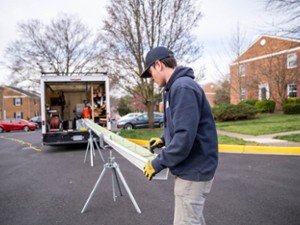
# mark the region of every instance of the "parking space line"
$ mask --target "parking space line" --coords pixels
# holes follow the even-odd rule
[[[0,136],[1,139],[3,139],[11,141],[17,142],[22,145],[27,145],[29,149],[31,149],[35,151],[40,151],[38,152],[42,151],[42,150],[38,148],[33,146],[31,143],[23,141],[24,140],[20,140],[15,138],[9,138],[2,136]]]

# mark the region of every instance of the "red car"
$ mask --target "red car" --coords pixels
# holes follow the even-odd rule
[[[26,132],[30,130],[34,131],[36,128],[36,124],[23,119],[3,119],[5,120],[0,120],[0,133],[4,131],[8,131],[7,132],[14,130],[22,130],[26,131]]]

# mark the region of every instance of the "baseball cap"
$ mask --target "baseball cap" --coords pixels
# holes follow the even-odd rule
[[[145,68],[143,72],[140,76],[142,78],[147,78],[151,77],[151,75],[148,71],[151,66],[152,65],[154,64],[156,60],[161,60],[170,57],[174,57],[174,53],[169,49],[165,47],[160,46],[150,50],[147,54],[145,59],[145,63],[144,68]]]

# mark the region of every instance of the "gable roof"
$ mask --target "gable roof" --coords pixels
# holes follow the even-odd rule
[[[7,88],[17,92],[24,95],[31,97],[40,97],[40,95],[38,93],[29,91],[26,91],[22,89],[16,87],[10,86],[4,86],[4,88]]]
[[[288,50],[290,51],[297,50],[300,46],[300,40],[296,39],[286,38],[274,36],[264,35],[262,35],[244,52],[233,62],[247,60],[260,57],[269,55],[271,54],[282,53]]]

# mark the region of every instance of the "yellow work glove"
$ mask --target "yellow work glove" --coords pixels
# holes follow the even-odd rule
[[[153,178],[152,177],[156,174],[156,172],[153,167],[151,161],[149,161],[145,164],[144,169],[144,173],[145,177],[147,177],[149,181]]]
[[[154,153],[154,149],[156,148],[160,148],[164,146],[164,144],[161,138],[151,138],[149,142],[149,151],[152,153]]]

